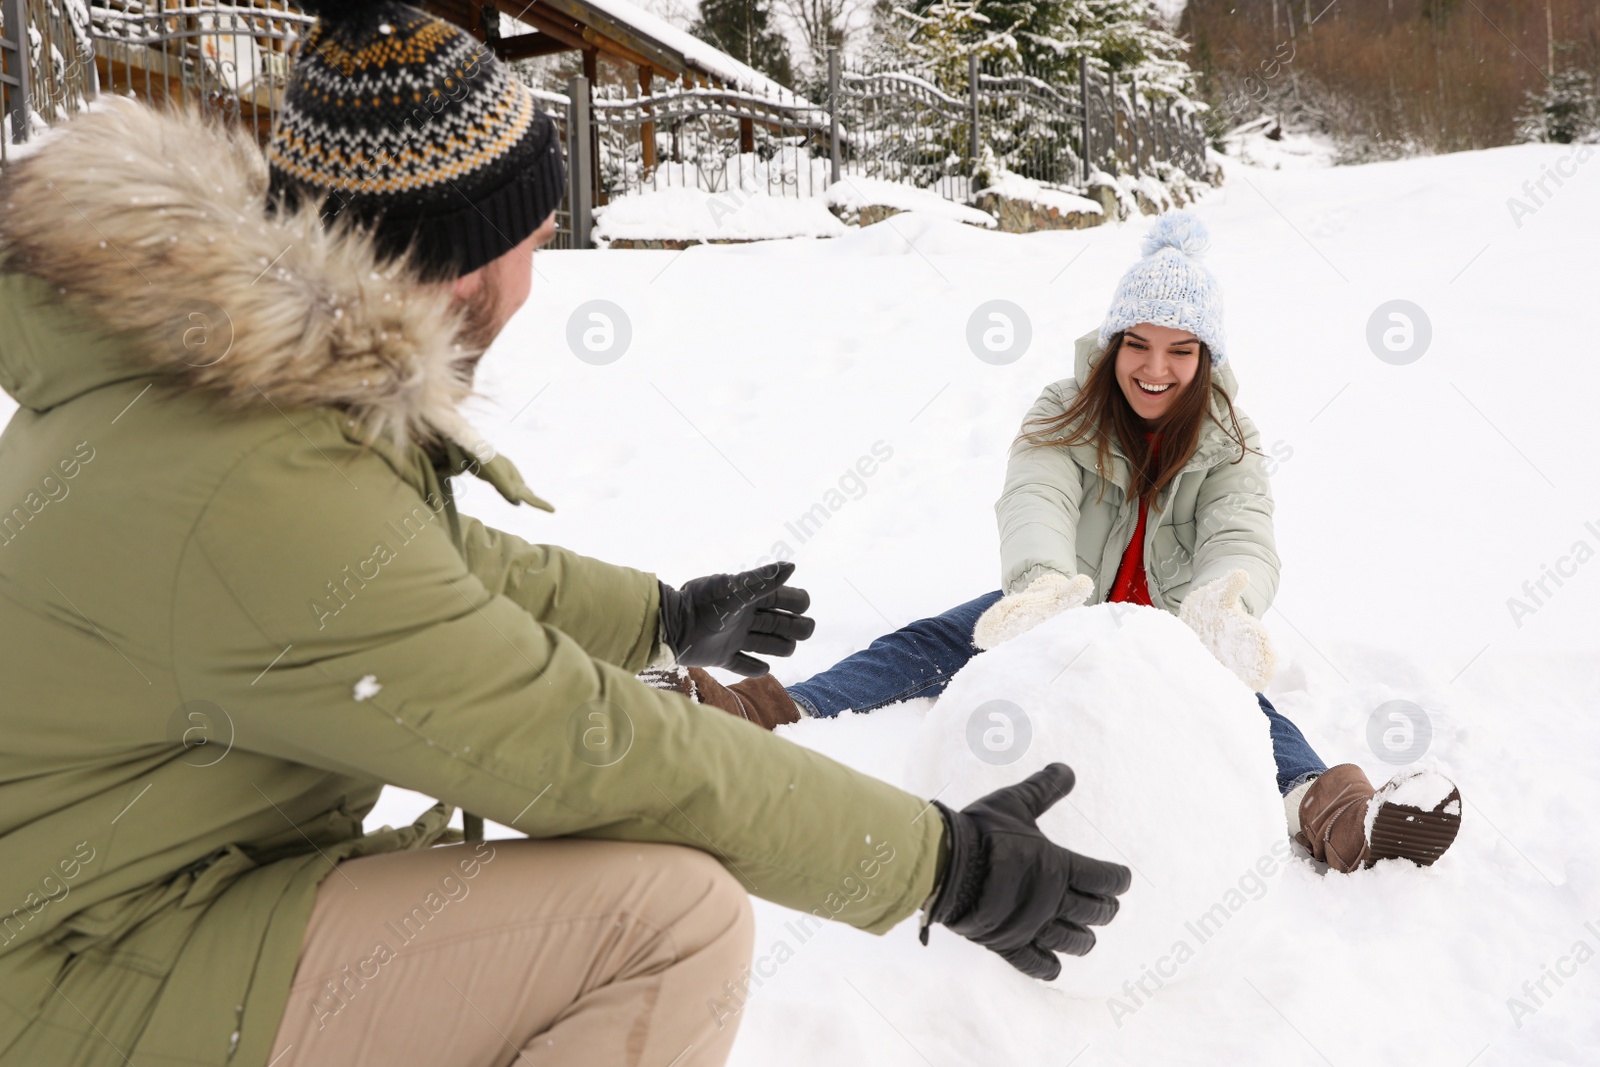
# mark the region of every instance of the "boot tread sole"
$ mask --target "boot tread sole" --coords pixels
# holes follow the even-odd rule
[[[1451,846],[1459,830],[1461,805],[1459,790],[1453,788],[1448,796],[1432,810],[1424,810],[1412,805],[1383,803],[1375,817],[1371,833],[1367,867],[1381,859],[1403,858],[1422,866],[1429,866]]]

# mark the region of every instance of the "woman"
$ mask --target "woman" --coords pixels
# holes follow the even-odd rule
[[[885,636],[834,667],[786,690],[768,676],[724,687],[702,671],[691,671],[678,685],[699,699],[767,725],[872,709],[911,698],[936,696],[971,657],[1069,608],[1102,601],[1148,605],[1176,613],[1223,663],[1258,692],[1270,680],[1276,659],[1260,618],[1276,593],[1279,568],[1272,527],[1273,504],[1256,428],[1232,403],[1238,386],[1225,358],[1220,287],[1201,261],[1208,237],[1198,218],[1180,211],[1160,218],[1144,242],[1143,258],[1125,274],[1099,332],[1078,339],[1076,377],[1049,385],[1030,412],[1011,451],[1004,491],[997,505],[1005,588]],[[1379,792],[1354,763],[1327,768],[1298,729],[1257,692],[1269,726],[1290,833],[1317,859],[1342,872],[1398,856],[1429,865],[1451,845],[1459,825],[1460,796],[1451,783],[1398,775]],[[1429,796],[1430,809],[1394,801],[1394,792],[1408,780],[1407,799]]]

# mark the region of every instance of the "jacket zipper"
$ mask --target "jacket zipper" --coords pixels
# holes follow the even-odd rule
[[[1109,596],[1116,583],[1116,578],[1121,568],[1121,562],[1125,557],[1137,533],[1138,527],[1137,513],[1135,513],[1132,520],[1132,525],[1123,548],[1116,557],[1116,564],[1111,573],[1110,583],[1107,588],[1105,602],[1109,602]]]
[[[1116,574],[1120,569],[1120,565],[1138,532],[1138,525],[1137,512],[1135,512],[1132,522],[1132,528],[1129,533],[1121,553],[1117,556],[1117,568],[1112,572],[1114,584]],[[1150,590],[1159,589],[1150,570],[1149,552],[1145,552],[1142,564],[1146,581],[1147,594]],[[1147,527],[1151,518],[1147,508]],[[1155,522],[1159,526],[1160,516],[1156,515]]]

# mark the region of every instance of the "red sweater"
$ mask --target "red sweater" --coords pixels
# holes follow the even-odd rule
[[[1107,601],[1132,603],[1147,606],[1153,606],[1149,596],[1144,558],[1144,550],[1147,516],[1147,503],[1141,498],[1137,523],[1132,539],[1124,553]],[[1159,439],[1154,435],[1147,435],[1153,455],[1159,448]]]

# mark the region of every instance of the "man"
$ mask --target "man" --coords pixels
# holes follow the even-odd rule
[[[549,236],[562,182],[558,142],[526,91],[458,29],[398,3],[341,5],[305,41],[267,163],[254,143],[199,122],[120,101],[74,121],[0,178],[0,382],[21,406],[0,438],[0,733],[0,1065],[319,1065],[720,1064],[733,1040],[752,940],[748,893],[881,934],[919,910],[1041,978],[1058,973],[1057,952],[1085,953],[1130,881],[1127,870],[1054,847],[1033,821],[1073,784],[1060,764],[958,812],[928,803],[725,714],[639,683],[638,670],[673,661],[762,672],[749,653],[787,654],[811,629],[786,567],[665,587],[650,575],[519,540],[457,513],[449,479],[473,474],[514,502],[549,509],[456,415],[478,356],[527,295],[533,247]],[[387,782],[444,799],[412,826],[363,835],[361,824]],[[446,826],[455,804],[524,832],[529,839],[469,845]]]

